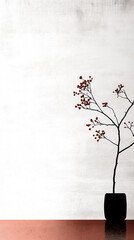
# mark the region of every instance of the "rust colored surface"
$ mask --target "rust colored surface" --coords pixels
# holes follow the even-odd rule
[[[25,240],[80,240],[123,240],[133,240],[134,238],[134,220],[128,220],[125,222],[126,226],[126,231],[122,233],[120,229],[115,231],[111,229],[110,231],[106,229],[105,224],[106,224],[105,220],[0,220],[0,239],[7,240]]]

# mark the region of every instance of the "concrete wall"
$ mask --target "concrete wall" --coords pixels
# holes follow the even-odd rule
[[[115,158],[115,147],[108,142],[104,141],[96,143],[85,126],[91,117],[97,116],[91,112],[74,109],[74,105],[79,102],[77,98],[74,98],[72,93],[76,88],[80,74],[86,78],[90,75],[94,76],[93,87],[95,95],[99,103],[107,101],[114,107],[120,119],[128,104],[122,99],[117,99],[112,92],[119,83],[124,84],[127,92],[133,101],[133,85],[134,73],[133,68],[134,58],[134,1],[130,0],[72,0],[0,0],[0,7],[0,219],[103,219],[103,201],[105,193],[112,191],[112,176]],[[133,157],[134,147],[121,154],[117,175],[117,192],[126,192],[128,199],[128,218],[134,218],[134,161]],[[133,141],[130,132],[124,129],[122,136],[123,143],[122,147]],[[108,136],[115,141],[117,133],[111,129],[107,129]],[[131,113],[126,120],[133,120],[133,113]]]

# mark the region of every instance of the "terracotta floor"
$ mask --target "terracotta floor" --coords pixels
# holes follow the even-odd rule
[[[115,240],[134,240],[134,220],[127,220],[120,224],[112,224],[103,220],[0,220],[0,239],[3,240],[60,240]]]

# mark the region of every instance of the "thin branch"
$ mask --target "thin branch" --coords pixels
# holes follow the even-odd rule
[[[134,142],[132,143],[123,149],[118,153],[120,153],[126,150],[132,146],[134,145]]]
[[[101,113],[109,119],[113,124],[113,125],[117,127],[117,124],[113,121],[111,117],[110,117],[104,112],[103,112],[101,108],[95,99],[92,92],[91,88],[90,87],[90,92],[93,100],[98,108],[100,113]]]
[[[92,123],[93,123],[93,126],[99,126],[97,125],[102,126],[100,125],[107,126],[114,126],[114,124],[106,123],[99,122],[101,121],[97,119],[99,118],[95,119]]]
[[[86,110],[96,111],[100,113],[102,113],[97,109],[93,109],[89,107],[90,108],[85,108],[81,103],[81,107]]]
[[[87,108],[81,104],[81,107],[85,110],[93,110],[89,107],[90,108]]]
[[[93,94],[92,91],[91,86],[90,89],[90,93],[94,102],[98,108],[101,113],[103,112],[99,105],[95,99]]]
[[[105,112],[103,112],[101,108],[95,99],[93,93],[92,94],[91,84],[90,87],[85,90],[90,94],[84,93],[86,92],[81,91],[81,95],[82,94],[85,96],[90,97],[91,95],[91,99],[94,101],[90,103],[93,104],[95,104],[96,105],[98,109],[93,109],[89,107],[90,108],[85,108],[81,103],[81,107],[86,110],[89,110],[96,111],[102,114],[106,117],[111,121],[113,125],[111,125],[111,126],[115,125],[113,126],[119,127],[117,126],[118,122],[118,119],[115,120],[117,120],[117,124],[114,122],[112,118],[108,116]],[[111,108],[114,114],[115,118],[117,118],[115,113],[113,109]]]
[[[85,108],[82,104],[81,106],[82,108],[86,110],[89,110],[98,112],[104,115],[109,118],[104,112],[97,109],[89,108]],[[116,126],[117,128],[117,125],[113,122],[112,124],[108,124],[102,123],[100,125],[112,126]]]
[[[122,122],[125,118],[131,108],[134,104],[134,101],[133,101],[125,113],[119,124],[119,126],[120,126]]]
[[[88,97],[90,96],[81,90],[81,92],[79,92]]]
[[[129,129],[131,132],[133,137],[134,137],[134,133],[132,129],[132,128],[134,125],[131,124],[130,128]]]
[[[113,108],[109,106],[106,106],[111,109],[117,122],[117,124],[119,124],[118,119],[115,112]]]
[[[132,101],[129,99],[127,94],[125,90],[123,91],[125,96],[128,101],[132,104]]]
[[[132,129],[133,126],[134,128],[133,122],[128,122],[130,126],[128,126],[128,125],[125,121],[124,125],[125,123],[125,128],[128,128],[131,132],[133,137],[134,137],[134,133]]]
[[[111,140],[104,136],[104,139],[108,140],[109,142],[117,146],[119,145],[115,143]]]
[[[120,95],[117,96],[124,99],[128,99],[127,98]]]
[[[117,125],[106,113],[102,111],[101,113],[109,119],[113,124],[113,125],[117,127]]]
[[[94,126],[100,125],[109,126],[114,126],[114,124],[101,123],[100,121],[100,123],[98,122],[96,123],[99,123]]]
[[[119,86],[118,84],[118,88],[113,92],[116,92],[117,93],[117,97],[119,97],[127,100],[131,103],[133,102],[129,99],[127,94],[125,90],[121,88],[125,88],[124,87],[121,83]],[[123,93],[124,96],[122,96]]]
[[[133,133],[132,129],[129,130],[131,131],[133,138],[134,136],[134,131]]]

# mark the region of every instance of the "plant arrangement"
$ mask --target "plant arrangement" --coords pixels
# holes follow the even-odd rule
[[[97,129],[93,135],[94,139],[98,142],[102,140],[103,139],[108,141],[116,147],[116,156],[114,168],[113,173],[113,193],[115,193],[116,176],[116,172],[118,163],[118,161],[120,154],[134,145],[134,140],[132,140],[132,143],[128,145],[124,148],[121,147],[121,133],[122,129],[121,126],[123,125],[125,129],[130,131],[132,135],[133,138],[134,136],[134,125],[133,121],[130,121],[126,122],[125,119],[127,115],[134,105],[134,101],[130,100],[126,91],[123,85],[119,83],[118,87],[112,92],[119,98],[122,98],[128,102],[128,106],[121,119],[118,118],[113,107],[110,106],[108,102],[102,102],[102,103],[101,107],[96,100],[96,99],[92,90],[92,83],[93,79],[90,75],[88,79],[88,80],[83,79],[82,75],[79,78],[81,82],[77,85],[78,92],[74,91],[73,92],[73,96],[79,95],[80,101],[81,102],[74,106],[76,108],[80,110],[81,109],[93,111],[94,111],[100,114],[98,115],[103,115],[108,122],[102,122],[100,118],[97,115],[94,120],[91,118],[89,123],[85,124],[87,125],[89,131],[99,126],[110,127],[115,127],[117,132],[117,141],[115,142],[108,137],[105,130]],[[106,109],[110,109],[111,112],[112,110],[112,117],[107,113]]]

